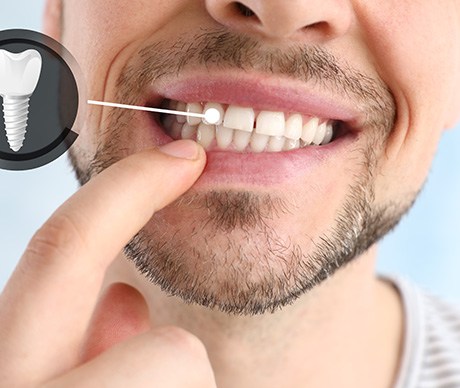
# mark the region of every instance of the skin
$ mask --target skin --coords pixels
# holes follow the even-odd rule
[[[141,227],[154,242],[155,225],[168,236],[174,234],[159,218],[172,220],[181,232],[176,241],[189,241],[185,225],[203,216],[199,212],[178,216],[177,206],[163,208],[192,186],[204,167],[204,155],[194,162],[166,158],[154,150],[124,159],[100,174],[64,205],[35,236],[1,298],[0,341],[7,344],[0,360],[0,376],[15,385],[36,385],[53,380],[56,385],[97,378],[120,386],[136,372],[132,386],[143,386],[157,380],[160,387],[198,386],[241,387],[390,387],[398,372],[403,334],[402,305],[394,289],[374,276],[376,249],[375,245],[289,305],[273,314],[231,315],[198,305],[185,304],[179,297],[169,297],[137,272],[135,266],[118,252]],[[283,50],[292,44],[318,45],[374,81],[382,83],[392,95],[396,116],[391,129],[375,148],[372,172],[372,209],[387,208],[394,203],[402,215],[422,186],[442,132],[458,119],[460,108],[458,92],[460,72],[460,2],[452,0],[391,2],[339,0],[290,2],[245,0],[241,3],[253,10],[259,19],[238,18],[228,12],[229,0],[189,1],[66,1],[63,11],[59,0],[49,0],[45,17],[45,31],[65,44],[77,59],[85,75],[88,97],[110,101],[121,95],[117,82],[127,65],[138,66],[136,52],[160,39],[174,42],[178,32],[219,26]],[[233,184],[232,189],[246,189],[260,196],[269,191],[290,202],[298,203],[297,212],[278,215],[272,222],[281,238],[292,237],[306,253],[314,249],[309,242],[330,229],[356,174],[362,173],[364,157],[357,152],[353,157],[343,157],[345,174],[326,162],[318,171],[307,172],[295,181],[266,188]],[[90,108],[73,152],[75,164],[84,172],[99,146],[114,135],[114,119],[107,110]],[[126,150],[116,160],[143,151],[146,139],[136,116],[129,124],[139,130],[119,138],[115,148]],[[357,139],[356,150],[370,143],[370,128]],[[156,190],[164,175],[163,169],[178,179]],[[201,194],[211,189],[208,185],[197,183],[191,192]],[[210,247],[218,253],[221,242],[217,237]],[[217,284],[228,275],[225,269],[216,276]],[[36,349],[53,349],[45,357]],[[215,293],[223,301],[229,295]],[[234,242],[242,241],[236,230]],[[256,267],[261,278],[265,268]],[[312,239],[302,239],[301,230]],[[210,231],[202,230],[203,240]],[[308,221],[299,215],[309,213]],[[198,239],[198,250],[205,244]]]

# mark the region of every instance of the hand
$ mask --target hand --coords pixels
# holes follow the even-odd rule
[[[60,207],[32,238],[19,264],[0,297],[0,387],[156,387],[160,388],[179,387],[215,387],[214,377],[204,346],[196,337],[178,328],[154,328],[119,343],[87,362],[82,361],[81,354],[88,326],[94,311],[107,267],[126,244],[149,220],[154,212],[169,204],[188,189],[200,175],[205,165],[205,152],[191,141],[179,141],[166,146],[162,152],[152,150],[128,157],[99,174]],[[167,155],[174,147],[185,148],[195,147],[195,160],[187,160]]]

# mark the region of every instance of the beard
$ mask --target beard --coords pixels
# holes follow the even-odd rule
[[[366,114],[368,130],[360,148],[351,157],[357,167],[345,195],[326,231],[301,231],[301,223],[292,222],[292,236],[301,234],[302,238],[291,238],[290,233],[278,234],[277,221],[291,217],[295,220],[309,217],[308,212],[292,217],[298,209],[286,196],[275,192],[264,193],[241,189],[223,189],[198,192],[192,189],[170,205],[155,214],[149,223],[125,247],[126,257],[133,262],[140,273],[170,295],[178,296],[187,302],[219,310],[229,314],[252,315],[275,311],[291,303],[361,255],[394,227],[413,204],[417,194],[378,206],[375,202],[375,177],[378,171],[378,164],[395,122],[395,104],[389,91],[380,80],[372,79],[339,62],[334,56],[317,47],[293,47],[285,52],[262,47],[261,43],[250,38],[223,31],[208,31],[191,38],[189,34],[172,45],[166,41],[158,42],[138,52],[139,62],[126,66],[119,77],[117,99],[128,104],[135,104],[145,85],[180,72],[185,67],[201,66],[260,71],[319,83],[325,88],[331,88],[354,100]],[[84,155],[71,150],[71,160],[81,184],[130,153],[120,146],[133,118],[133,112],[113,111],[109,115],[107,131],[111,136],[100,136],[97,151],[94,155]]]

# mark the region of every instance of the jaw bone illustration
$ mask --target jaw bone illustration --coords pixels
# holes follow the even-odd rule
[[[29,101],[36,88],[41,74],[42,64],[42,58],[39,52],[35,50],[27,50],[17,54],[4,50],[0,50],[0,94],[3,99],[3,108],[7,138],[11,149],[16,153],[22,148],[25,138],[29,112]]]

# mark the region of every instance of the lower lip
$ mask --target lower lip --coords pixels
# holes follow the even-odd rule
[[[230,151],[213,151],[207,152],[207,163],[203,173],[200,177],[195,186],[235,185],[241,184],[246,187],[251,185],[258,186],[272,186],[285,183],[301,177],[305,178],[309,176],[317,175],[319,168],[327,162],[329,163],[335,159],[340,163],[341,155],[344,155],[354,142],[354,135],[347,134],[324,146],[309,146],[290,151],[280,152],[242,153]],[[160,146],[173,141],[156,122],[151,116],[149,125],[154,143]]]

